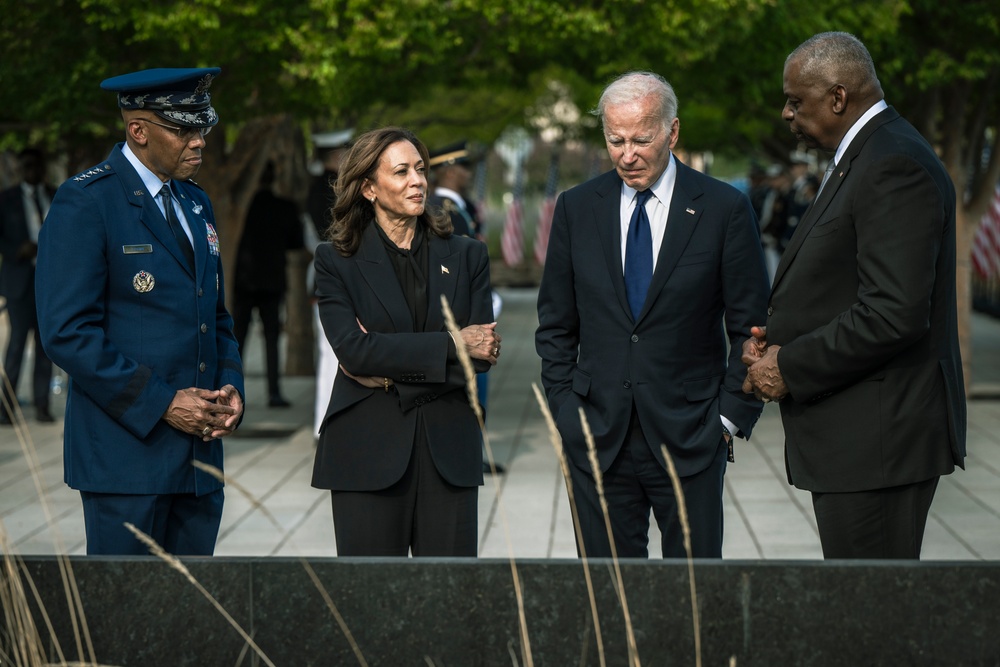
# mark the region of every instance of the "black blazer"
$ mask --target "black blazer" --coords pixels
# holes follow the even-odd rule
[[[482,485],[482,432],[469,404],[464,373],[454,352],[454,343],[446,328],[440,300],[444,294],[460,327],[493,322],[487,247],[482,242],[453,235],[446,240],[429,233],[428,312],[425,332],[416,332],[398,279],[373,222],[364,232],[361,246],[352,257],[343,257],[328,242],[319,245],[315,254],[320,320],[340,363],[354,375],[387,376],[395,383],[389,390],[365,388],[338,370],[319,441],[312,479],[313,487],[350,491],[369,491],[387,488],[401,478],[409,463],[420,413],[434,462],[443,478],[453,485],[466,487]],[[476,371],[489,370],[488,362],[477,362]],[[368,331],[367,335],[358,327],[359,320]]]
[[[30,239],[21,186],[19,184],[0,192],[0,258],[0,294],[10,299],[16,299],[26,295],[34,280],[35,266],[33,259],[17,259],[17,253],[22,244]],[[50,202],[56,193],[49,185],[44,186]]]
[[[767,341],[782,345],[777,359],[790,393],[780,404],[786,439],[786,461],[790,483],[816,492],[844,492],[879,489],[926,480],[963,464],[966,434],[966,407],[957,329],[956,288],[956,193],[945,169],[925,139],[891,107],[869,121],[851,143],[817,200],[801,221],[777,268],[770,300]]]
[[[557,201],[538,301],[537,351],[542,360],[542,380],[569,458],[582,470],[590,470],[577,408],[583,407],[594,435],[602,469],[607,471],[624,442],[634,404],[645,435],[660,459],[659,444],[666,444],[682,477],[707,469],[723,440],[720,412],[737,425],[742,435],[748,437],[762,410],[762,403],[740,390],[747,371],[741,361],[741,347],[752,326],[764,321],[768,282],[756,222],[748,198],[730,186],[677,163],[677,176],[664,237],[645,305],[637,321],[633,320],[626,296],[620,247],[620,178],[614,170],[561,194]]]

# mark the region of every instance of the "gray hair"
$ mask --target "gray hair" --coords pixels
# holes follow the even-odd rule
[[[650,95],[658,96],[660,113],[665,127],[669,125],[677,115],[677,97],[671,85],[661,76],[655,73],[646,71],[632,71],[621,75],[608,85],[603,91],[596,108],[591,113],[598,116],[603,127],[606,108],[610,106],[616,106],[636,101]]]
[[[805,78],[818,80],[828,85],[843,84],[849,91],[865,93],[880,89],[872,57],[862,42],[853,35],[843,32],[825,32],[813,36],[797,47],[786,59],[786,65],[795,59],[800,65],[800,74]]]

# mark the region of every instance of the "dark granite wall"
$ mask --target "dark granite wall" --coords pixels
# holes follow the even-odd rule
[[[704,666],[726,666],[734,655],[739,666],[1000,665],[1000,563],[858,563],[722,561],[697,563],[696,572]],[[369,666],[511,666],[511,653],[524,665],[510,565],[507,561],[356,559],[310,559],[310,563],[347,624]],[[97,660],[106,666],[262,665],[216,609],[177,571],[151,558],[71,558],[71,563],[82,598]],[[215,559],[183,559],[193,575],[224,605],[277,666],[359,665],[342,631],[298,559]],[[599,665],[585,581],[579,560],[519,560],[531,650],[535,666]],[[626,562],[621,567],[641,660],[645,667],[695,664],[687,565],[681,561]],[[607,665],[627,665],[626,634],[610,561],[591,563]],[[54,557],[27,557],[24,561],[49,613],[67,660],[78,660],[57,562]],[[44,645],[51,651],[51,637],[42,629]]]

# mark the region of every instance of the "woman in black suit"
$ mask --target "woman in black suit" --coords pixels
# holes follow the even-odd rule
[[[487,249],[481,241],[453,235],[449,218],[426,211],[428,151],[409,130],[391,127],[368,132],[357,140],[341,167],[328,243],[319,244],[315,261],[321,323],[341,365],[321,430],[313,474],[313,487],[331,489],[338,554],[343,555],[400,556],[476,556],[478,537],[478,486],[483,483],[480,425],[467,399],[465,374],[458,361],[457,344],[465,347],[479,373],[496,364],[501,340],[493,320]],[[448,333],[440,303],[444,294],[460,328],[459,337]]]

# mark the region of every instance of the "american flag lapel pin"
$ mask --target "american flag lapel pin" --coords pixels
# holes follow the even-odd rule
[[[693,215],[695,214],[695,210],[691,208],[686,208],[686,212]]]
[[[441,265],[441,270],[442,274],[450,274],[450,272],[448,268],[444,265]]]

